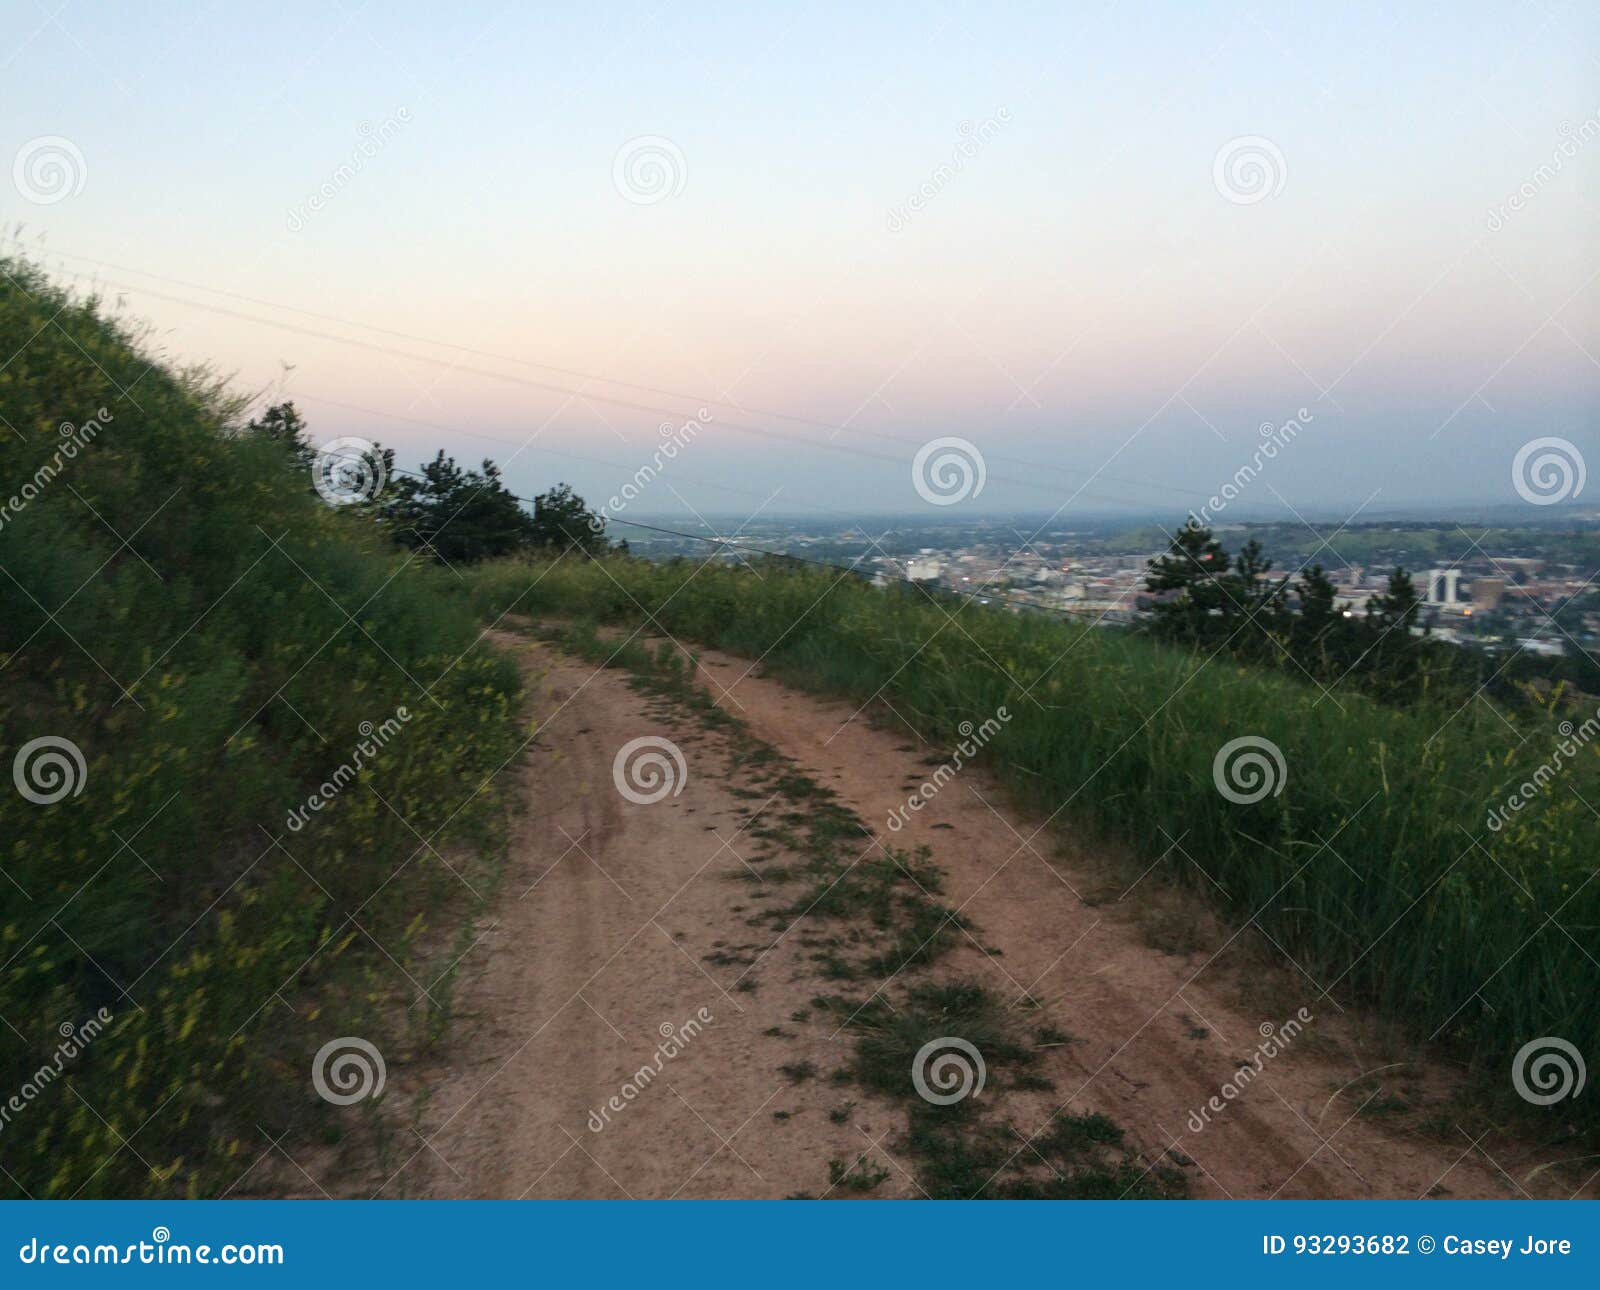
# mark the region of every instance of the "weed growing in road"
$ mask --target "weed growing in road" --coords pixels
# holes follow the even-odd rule
[[[747,920],[784,938],[793,931],[823,980],[894,982],[892,1001],[883,983],[864,999],[820,995],[790,1016],[797,1025],[816,1019],[853,1039],[854,1061],[827,1077],[832,1087],[854,1084],[904,1108],[910,1127],[902,1146],[917,1165],[919,1187],[936,1197],[1177,1197],[1187,1193],[1184,1176],[1166,1164],[1144,1168],[1109,1119],[1057,1109],[1031,1140],[980,1101],[986,1074],[1005,1077],[1004,1089],[1049,1091],[1053,1084],[1035,1069],[1044,1049],[1070,1040],[1056,1027],[1029,1027],[977,982],[918,979],[918,974],[972,929],[969,920],[941,902],[943,878],[926,845],[910,853],[882,846],[833,790],[811,778],[721,709],[695,682],[695,661],[669,645],[651,648],[635,638],[603,639],[591,623],[558,629],[559,642],[589,659],[630,669],[634,686],[714,723],[729,742],[729,771],[751,784],[739,796],[760,800],[742,832],[795,857],[780,864],[759,856],[760,872],[742,864],[727,876],[757,887],[784,886],[781,902]],[[863,1155],[829,1161],[830,1192],[869,1193],[890,1176]],[[751,967],[762,959],[762,947],[719,944],[705,958],[714,965]],[[777,1068],[792,1086],[819,1079],[816,1063],[798,1059]],[[835,1125],[847,1123],[856,1103],[847,1100],[827,1117]],[[776,1025],[766,1035],[790,1037]]]

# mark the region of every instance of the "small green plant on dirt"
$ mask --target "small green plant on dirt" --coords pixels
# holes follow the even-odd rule
[[[849,1163],[838,1159],[830,1159],[828,1163],[830,1185],[836,1189],[863,1194],[873,1191],[891,1175],[889,1169],[869,1162],[866,1153],[862,1153]]]

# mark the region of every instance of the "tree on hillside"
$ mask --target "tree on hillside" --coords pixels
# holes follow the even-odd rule
[[[1304,570],[1297,584],[1299,600],[1299,617],[1308,635],[1319,639],[1333,625],[1341,619],[1335,603],[1336,591],[1335,586],[1320,564],[1313,564]]]
[[[534,523],[517,498],[503,486],[500,469],[487,457],[479,470],[464,469],[440,450],[433,461],[423,464],[420,476],[404,475],[395,478],[381,509],[396,542],[413,550],[421,550],[446,563],[461,563],[510,554],[531,542]]]
[[[289,454],[293,470],[306,472],[309,481],[309,472],[317,452],[309,439],[306,424],[291,400],[268,407],[262,414],[247,424],[246,432],[260,437],[281,447]]]
[[[1391,573],[1385,594],[1372,597],[1368,606],[1368,617],[1372,624],[1382,631],[1399,630],[1409,631],[1419,617],[1422,598],[1406,569],[1398,567]]]
[[[1244,545],[1234,562],[1234,587],[1224,588],[1230,591],[1238,609],[1251,623],[1264,629],[1274,629],[1286,612],[1287,577],[1273,581],[1269,575],[1274,563],[1266,555],[1259,541],[1251,537]]]
[[[1229,559],[1220,542],[1213,537],[1211,530],[1189,521],[1171,538],[1167,553],[1150,562],[1145,584],[1158,598],[1155,610],[1157,630],[1162,634],[1178,637],[1197,638],[1206,632],[1211,616],[1226,616],[1234,606],[1226,584],[1229,574]]]
[[[564,551],[575,550],[590,554],[601,554],[610,548],[604,533],[605,520],[589,510],[583,499],[566,484],[560,484],[553,489],[536,497],[528,540],[532,545]]]

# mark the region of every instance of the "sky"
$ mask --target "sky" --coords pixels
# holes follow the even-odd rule
[[[1600,9],[1584,3],[856,5],[169,3],[154,7],[4,0],[0,116],[0,218],[19,249],[80,289],[115,299],[175,359],[209,363],[264,400],[294,398],[319,442],[346,435],[381,441],[409,465],[442,448],[463,461],[493,456],[519,493],[566,481],[598,505],[646,473],[625,505],[635,517],[793,515],[843,522],[884,514],[1187,513],[1249,469],[1226,518],[1357,516],[1416,504],[1525,503],[1513,468],[1525,444],[1553,437],[1564,460],[1600,459]],[[950,453],[967,471],[928,475]]]

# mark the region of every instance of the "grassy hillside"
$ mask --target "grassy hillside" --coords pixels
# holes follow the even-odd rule
[[[426,1036],[448,998],[449,978],[435,979],[483,883],[501,837],[502,805],[484,780],[514,749],[515,668],[472,647],[478,626],[443,572],[417,567],[376,540],[368,523],[324,506],[284,450],[238,430],[236,410],[213,382],[169,368],[92,302],[72,302],[24,266],[5,263],[0,287],[0,559],[0,1018],[0,1195],[207,1195],[226,1191],[279,1133],[316,1128],[325,1142],[345,1142],[367,1106],[334,1111],[313,1089],[312,1056],[332,1038],[361,1035],[393,1061]],[[326,780],[337,790],[320,811],[305,804]]]
[[[679,637],[759,657],[790,682],[863,700],[881,696],[937,746],[951,746],[1005,705],[1012,717],[986,750],[1012,787],[1061,826],[1089,825],[1119,838],[1225,902],[1295,958],[1309,997],[1368,1001],[1424,1038],[1438,1035],[1478,1069],[1488,1093],[1517,1108],[1510,1072],[1519,1047],[1533,1038],[1558,1035],[1594,1059],[1600,1051],[1600,973],[1595,964],[1600,897],[1594,862],[1600,792],[1600,742],[1582,742],[1525,806],[1489,829],[1487,814],[1553,756],[1565,733],[1556,723],[1516,730],[1482,702],[1456,708],[1427,703],[1399,712],[1342,689],[1328,699],[1306,684],[1124,634],[968,606],[956,613],[918,597],[874,590],[847,576],[774,566],[752,573],[682,561],[663,567],[616,559],[603,565],[566,560],[553,567],[505,564],[479,570],[474,585],[485,610],[584,615],[637,626],[650,618]],[[1239,802],[1219,791],[1213,765],[1223,745],[1244,737],[1269,740],[1280,752],[1286,772],[1281,791]],[[1547,1107],[1552,1130],[1598,1105],[1589,1099]],[[1250,797],[1247,767],[1227,781],[1236,796]]]

